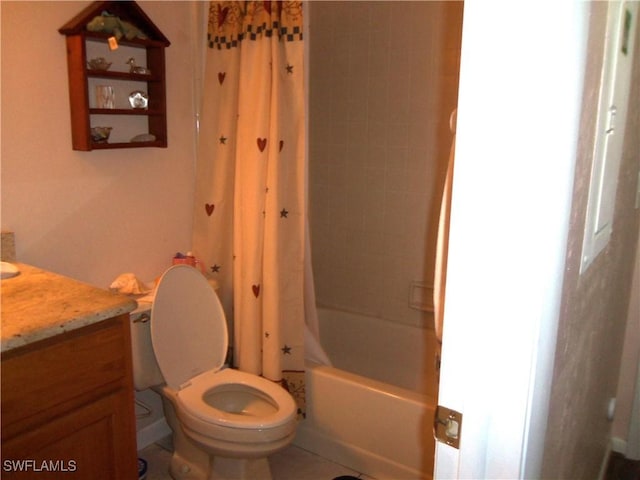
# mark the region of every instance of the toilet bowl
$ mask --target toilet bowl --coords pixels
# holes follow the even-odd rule
[[[289,445],[295,436],[296,426],[296,405],[290,394],[278,384],[259,376],[224,367],[224,360],[227,354],[228,338],[225,315],[216,293],[199,270],[187,265],[175,265],[167,270],[159,282],[151,311],[150,338],[156,365],[149,365],[149,355],[133,364],[161,372],[162,380],[156,375],[147,376],[145,385],[136,384],[137,390],[152,387],[161,394],[166,418],[173,433],[174,452],[170,468],[171,476],[176,479],[271,479],[267,457]],[[133,344],[134,358],[140,349],[138,341]],[[146,378],[134,372],[134,379]]]

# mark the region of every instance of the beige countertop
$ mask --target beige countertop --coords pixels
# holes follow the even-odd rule
[[[128,297],[89,285],[79,281],[24,264],[15,263],[20,270],[20,274],[12,278],[0,280],[1,312],[1,351],[3,352],[66,332],[99,322],[115,316],[133,311],[136,307],[136,302]]]

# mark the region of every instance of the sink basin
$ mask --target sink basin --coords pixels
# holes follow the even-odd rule
[[[20,272],[18,268],[14,265],[10,263],[6,262],[0,262],[0,269],[1,279],[4,279],[13,277],[19,274]]]

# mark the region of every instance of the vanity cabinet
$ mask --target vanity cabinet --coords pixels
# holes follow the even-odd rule
[[[2,478],[38,479],[71,477],[96,480],[137,479],[136,440],[130,338],[129,314],[122,314],[109,319],[7,351],[2,353],[1,400]]]
[[[167,148],[167,125],[165,59],[165,48],[171,44],[139,6],[134,1],[103,1],[94,2],[58,30],[66,37],[72,144],[73,150],[88,151],[102,149],[153,147]],[[114,22],[125,22],[144,33],[144,38],[134,36],[128,39],[126,34],[117,39],[121,32],[89,31],[87,27],[95,18],[106,14],[106,18]],[[98,103],[96,90],[98,86],[111,88],[114,93],[113,105],[106,108]],[[98,141],[91,136],[91,127],[112,127],[108,141]],[[146,108],[132,108],[129,98],[135,92],[140,92],[148,97]],[[88,61],[101,57],[112,66],[105,70],[90,68]],[[134,58],[134,64],[142,69],[142,73],[135,72],[127,62],[130,58]],[[146,135],[143,141],[131,139]],[[149,134],[156,138],[149,139]]]

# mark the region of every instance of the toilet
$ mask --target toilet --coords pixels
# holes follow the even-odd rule
[[[160,279],[151,311],[150,322],[134,321],[132,328],[134,383],[137,390],[153,387],[162,397],[166,420],[172,430],[174,451],[170,467],[170,475],[175,479],[230,479],[271,479],[268,456],[288,446],[294,438],[297,424],[295,402],[289,393],[280,385],[262,377],[225,367],[224,362],[227,353],[228,335],[225,315],[217,295],[212,287],[200,271],[189,265],[175,265],[167,270]]]

